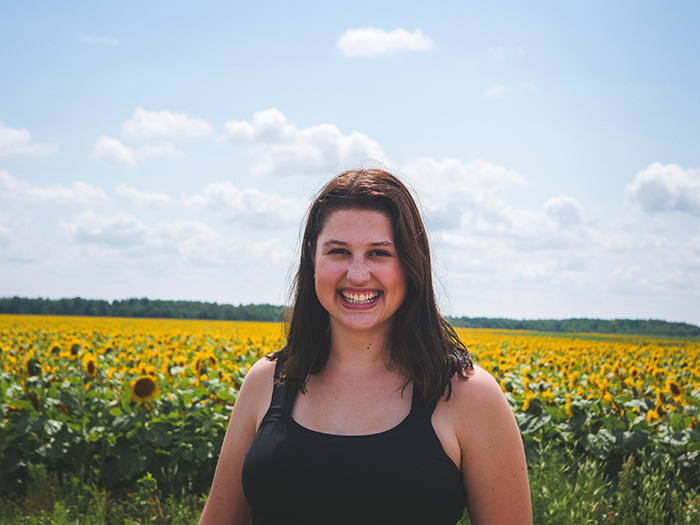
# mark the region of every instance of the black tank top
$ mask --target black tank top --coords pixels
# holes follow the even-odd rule
[[[292,419],[291,410],[298,389],[278,384],[273,390],[272,401],[244,461],[242,479],[245,496],[251,508],[254,525],[281,525],[292,524],[315,525],[454,525],[461,519],[466,502],[465,493],[460,470],[446,454],[432,426],[431,419],[436,403],[427,406],[414,388],[410,414],[400,423],[391,429],[376,434],[353,436],[327,434],[307,429]]]

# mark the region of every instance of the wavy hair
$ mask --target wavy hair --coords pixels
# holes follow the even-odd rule
[[[466,377],[473,368],[471,355],[454,330],[438,312],[432,281],[432,269],[428,237],[417,206],[408,189],[397,177],[381,169],[356,169],[341,173],[325,185],[315,198],[308,212],[302,240],[300,262],[292,286],[293,302],[288,316],[287,345],[269,358],[281,360],[277,380],[295,385],[304,393],[309,375],[319,373],[325,366],[330,350],[329,315],[318,299],[315,291],[313,259],[317,240],[329,216],[337,210],[354,209],[378,211],[385,214],[391,219],[396,249],[407,279],[407,292],[403,303],[395,313],[390,342],[390,357],[408,376],[406,386],[412,380],[426,402],[436,401],[447,392],[448,399],[451,391],[451,378],[456,374]]]

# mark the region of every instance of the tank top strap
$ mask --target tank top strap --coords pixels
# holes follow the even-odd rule
[[[437,405],[437,401],[426,403],[422,396],[414,384],[412,397],[411,414],[417,417],[427,418],[429,421],[432,417],[432,415]]]
[[[283,412],[288,409],[290,389],[286,383],[282,383],[277,380],[278,375],[282,365],[282,361],[279,357],[276,361],[275,370],[275,376],[270,409],[275,409]]]

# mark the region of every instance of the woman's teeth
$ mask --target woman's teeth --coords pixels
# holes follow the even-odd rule
[[[379,293],[376,292],[368,293],[355,294],[346,292],[341,292],[344,299],[348,302],[354,304],[366,304],[371,302],[379,296]]]

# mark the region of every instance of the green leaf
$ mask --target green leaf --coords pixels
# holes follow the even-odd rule
[[[159,424],[161,425],[150,425],[144,428],[143,433],[144,439],[157,445],[160,447],[165,447],[170,443],[171,439],[169,434],[166,429],[165,425]]]
[[[63,428],[63,423],[55,420],[47,420],[44,425],[44,432],[48,435],[53,435],[59,432]]]
[[[615,444],[616,440],[615,435],[603,427],[597,434],[588,433],[584,439],[584,446],[592,453],[600,459],[605,460],[610,454]]]
[[[539,431],[541,429],[551,420],[551,416],[549,414],[539,415],[527,414],[523,414],[523,417],[519,421],[521,433],[526,434],[532,434]]]
[[[148,459],[145,455],[136,453],[132,451],[128,450],[121,454],[119,461],[119,471],[125,479],[131,479],[140,473],[142,473],[147,465]]]
[[[649,433],[642,430],[637,430],[633,432],[625,431],[622,436],[622,447],[628,452],[633,453],[645,447],[649,441]]]
[[[203,440],[198,440],[195,444],[194,449],[195,455],[198,459],[203,460],[209,459],[214,457],[214,448],[211,442]]]

